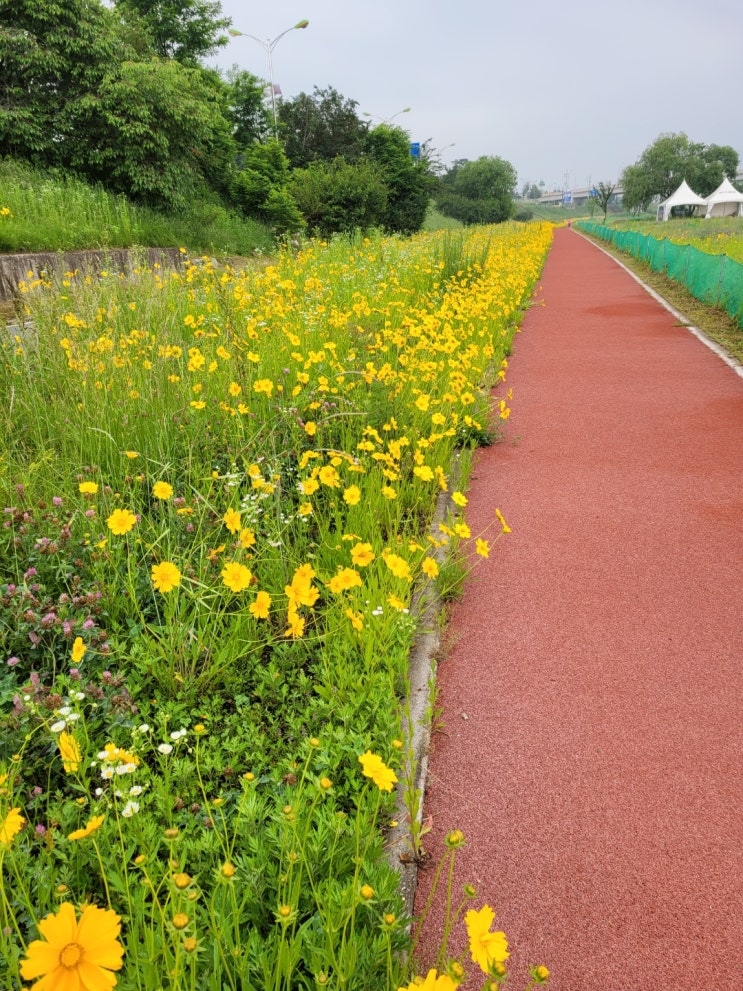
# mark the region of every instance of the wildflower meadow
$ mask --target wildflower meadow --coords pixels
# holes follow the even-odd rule
[[[495,492],[491,529],[475,535],[467,525],[466,477],[473,448],[491,441],[509,412],[507,369],[511,343],[550,246],[551,226],[512,224],[395,238],[376,236],[311,242],[244,270],[191,258],[181,273],[142,268],[132,276],[71,272],[54,284],[31,276],[19,289],[29,322],[1,334],[0,394],[2,400],[0,606],[0,984],[3,991],[104,991],[315,989],[454,989],[470,970],[471,986],[493,988],[506,977],[507,942],[473,890],[452,901],[451,924],[467,925],[468,959],[418,960],[415,921],[405,916],[396,872],[385,856],[385,831],[394,813],[394,789],[406,784],[405,670],[418,619],[410,597],[453,588],[465,549],[486,557],[508,527]],[[439,871],[442,891],[461,835],[454,831]],[[449,509],[432,530],[433,510],[445,495]],[[530,973],[529,988],[548,979],[545,967]]]

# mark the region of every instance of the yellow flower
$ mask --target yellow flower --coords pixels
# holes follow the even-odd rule
[[[393,608],[399,611],[403,611],[408,608],[404,600],[400,599],[397,595],[392,594],[387,597],[388,604]]]
[[[68,835],[68,839],[72,841],[76,841],[87,837],[97,830],[102,824],[105,818],[104,814],[90,818],[85,827],[75,830]]]
[[[265,393],[269,399],[271,397],[274,386],[273,382],[269,379],[262,379],[254,381],[253,390],[257,393]]]
[[[239,539],[242,549],[248,549],[256,544],[256,540],[254,531],[248,528],[239,530]]]
[[[359,613],[354,613],[354,611],[350,608],[345,611],[345,614],[352,624],[353,628],[359,632],[363,631],[363,615]]]
[[[265,591],[259,591],[254,602],[249,607],[250,613],[257,619],[267,619],[269,615],[272,600],[270,594]]]
[[[438,975],[436,969],[431,969],[424,980],[417,979],[412,982],[406,987],[400,987],[397,991],[455,991],[458,985],[451,977],[446,974]]]
[[[225,513],[223,517],[223,521],[229,532],[236,533],[240,531],[240,513],[230,507]]]
[[[510,533],[511,529],[506,522],[500,510],[497,507],[495,510],[496,515],[500,522],[502,526],[502,533]]]
[[[477,964],[484,973],[489,973],[491,964],[504,962],[510,956],[506,937],[503,932],[489,932],[490,928],[495,918],[495,914],[489,906],[485,905],[480,911],[470,910],[466,913],[465,920],[468,935],[470,952],[473,962]]]
[[[5,846],[9,846],[14,837],[21,829],[26,821],[20,814],[20,808],[13,808],[7,814],[0,827],[0,845]]]
[[[425,464],[421,466],[416,466],[413,470],[413,474],[424,481],[430,481],[434,478],[434,474],[431,468]]]
[[[488,558],[490,550],[489,541],[477,538],[476,543],[476,553],[484,558]]]
[[[351,485],[344,491],[343,496],[344,501],[350,506],[357,505],[361,499],[361,492],[358,486]]]
[[[363,585],[361,577],[358,572],[351,568],[343,568],[327,583],[327,587],[335,594],[348,590],[354,587],[359,587]]]
[[[455,524],[454,529],[455,534],[464,539],[469,539],[471,535],[470,527],[464,522],[459,522]]]
[[[187,927],[189,923],[189,916],[185,913],[180,912],[174,914],[172,918],[172,923],[175,929],[181,930]],[[90,990],[94,991],[94,989]]]
[[[369,885],[365,884],[360,889],[360,894],[363,899],[368,900],[372,898],[375,893],[373,888]]]
[[[242,391],[242,387],[236,382],[231,382],[228,391],[231,396],[236,397],[240,395]]]
[[[384,486],[381,491],[384,497],[389,500],[393,500],[397,497],[397,493],[395,489],[390,486]]]
[[[439,568],[437,563],[433,558],[425,557],[421,566],[423,571],[428,577],[433,579],[439,574]]]
[[[197,400],[199,401],[193,400],[195,401],[190,401],[189,405],[194,409],[201,410],[205,408],[206,402],[202,400]]]
[[[388,553],[384,557],[386,565],[395,577],[402,578],[410,581],[412,577],[410,571],[408,562],[398,555]]]
[[[95,482],[89,481],[84,481],[79,484],[79,492],[83,494],[91,495],[95,495],[98,491],[98,486]]]
[[[79,664],[85,654],[86,648],[83,640],[79,635],[74,641],[71,653],[71,658],[74,664]]]
[[[352,547],[350,552],[352,563],[357,567],[367,567],[376,558],[370,543],[359,542]]]
[[[40,991],[104,991],[116,985],[116,978],[112,972],[121,969],[124,949],[117,938],[121,930],[120,918],[114,911],[91,905],[85,906],[78,922],[75,910],[69,902],[63,902],[56,914],[49,914],[37,925],[44,940],[34,940],[28,946],[25,959],[21,961],[21,975],[24,980],[41,979],[33,986]]]
[[[339,487],[340,483],[340,479],[337,471],[332,465],[325,465],[320,470],[318,474],[319,481],[323,484],[329,487]],[[311,494],[305,485],[304,492],[306,494]]]
[[[154,497],[160,500],[168,500],[173,494],[173,487],[169,483],[162,481],[157,481],[153,487],[152,492]]]
[[[64,731],[59,734],[58,741],[59,750],[62,758],[64,771],[68,773],[77,771],[81,758],[79,746],[74,736]]]
[[[393,770],[387,767],[379,756],[367,750],[363,755],[359,756],[359,761],[362,765],[362,769],[364,776],[371,778],[380,790],[385,791],[392,791],[392,786],[398,780]]]
[[[125,453],[124,451],[125,455],[128,459],[135,459],[139,457],[139,453],[133,450],[126,450]]]
[[[181,580],[181,573],[175,565],[169,562],[164,561],[159,564],[153,565],[151,573],[152,582],[156,590],[164,594],[168,593],[180,584]]]
[[[135,525],[137,521],[135,514],[126,509],[117,509],[107,518],[107,525],[113,534],[118,535],[123,535],[130,531]]]
[[[252,575],[249,569],[244,565],[238,562],[228,562],[221,572],[221,575],[224,585],[236,593],[242,591],[248,587],[252,579]]]
[[[467,497],[460,492],[456,491],[452,493],[452,501],[458,506],[462,507],[466,506],[468,502]]]

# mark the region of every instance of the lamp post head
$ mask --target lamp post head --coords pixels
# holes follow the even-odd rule
[[[309,24],[309,20],[305,19],[298,22],[295,26],[294,24],[294,29],[306,29]]]

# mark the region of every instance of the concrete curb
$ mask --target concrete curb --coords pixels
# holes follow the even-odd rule
[[[610,258],[635,280],[646,292],[666,309],[696,337],[719,357],[743,379],[743,364],[731,355],[720,345],[711,339],[700,329],[693,325],[687,316],[673,306],[610,252],[579,230],[575,230],[576,233]]]
[[[405,784],[419,792],[417,823],[422,823],[431,733],[430,713],[427,712],[436,678],[437,658],[441,645],[441,618],[445,605],[431,582],[413,592],[410,609],[418,618],[418,629],[408,658],[408,695],[406,701],[410,716],[411,734],[405,727],[404,754],[404,769],[396,790],[396,803],[395,824],[387,832],[385,847],[388,863],[400,875],[400,888],[408,917],[413,917],[419,865],[414,857],[411,842],[411,825],[405,801]],[[450,492],[440,492],[428,533],[438,533],[437,527],[455,507]],[[451,489],[456,489],[461,472],[460,453],[456,452],[448,481]],[[430,554],[440,566],[447,559],[448,548],[431,548]]]

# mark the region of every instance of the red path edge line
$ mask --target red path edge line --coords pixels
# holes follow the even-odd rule
[[[509,987],[521,991],[530,963],[548,966],[552,991],[675,991],[685,986],[714,991],[738,987],[743,973],[743,639],[741,621],[743,542],[743,382],[610,258],[574,231],[557,230],[536,299],[515,341],[505,386],[513,389],[512,413],[502,442],[477,453],[466,515],[474,536],[492,523],[498,505],[513,531],[499,539],[487,561],[478,559],[450,618],[446,653],[437,670],[444,729],[432,738],[424,812],[434,823],[425,845],[435,865],[450,829],[463,829],[467,842],[456,858],[455,895],[469,882],[478,890],[470,906],[491,905],[511,944]],[[433,965],[443,926],[443,890],[425,924],[420,953],[422,971]],[[423,911],[434,871],[420,871],[415,912]],[[467,938],[460,923],[449,947],[462,953]],[[480,987],[479,971],[467,956],[468,987]]]

